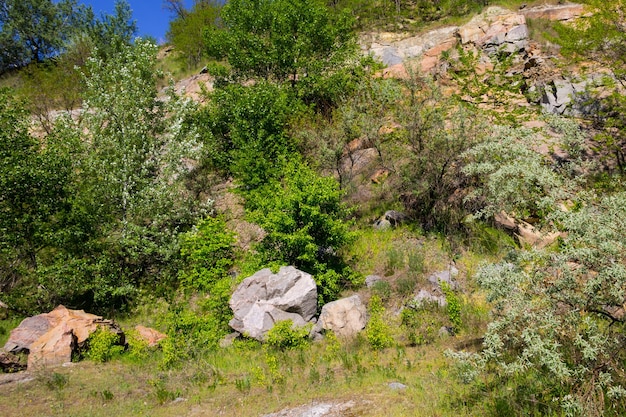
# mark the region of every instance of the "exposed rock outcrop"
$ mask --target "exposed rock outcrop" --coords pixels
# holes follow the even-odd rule
[[[478,48],[484,50],[489,54],[500,52],[511,53],[517,52],[525,48],[528,44],[528,30],[524,15],[507,10],[500,7],[490,7],[482,13],[476,16],[467,23],[458,29],[458,36],[462,45],[472,44]]]
[[[275,274],[269,269],[264,269],[247,278],[240,284],[231,297],[229,304],[235,316],[228,324],[236,331],[252,338],[263,341],[267,332],[279,321],[292,320],[295,326],[304,326],[314,318],[317,308],[317,288],[312,276],[291,266],[280,268],[279,272]]]
[[[583,16],[585,12],[583,4],[569,3],[571,4],[553,5],[544,5],[523,9],[519,12],[527,18],[534,19],[544,19],[554,21],[570,21]]]

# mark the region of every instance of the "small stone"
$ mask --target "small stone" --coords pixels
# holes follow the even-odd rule
[[[399,382],[392,382],[388,384],[388,387],[393,390],[404,390],[408,388],[408,386]]]
[[[219,341],[219,345],[221,348],[225,348],[233,345],[234,340],[241,336],[242,335],[238,332],[234,332],[225,336],[224,338]]]
[[[377,275],[368,275],[365,279],[365,281],[367,288],[371,288],[378,282],[382,280],[382,277],[381,277]]]
[[[449,337],[454,335],[454,333],[451,328],[446,326],[443,326],[439,329],[438,334],[440,338],[444,338]]]

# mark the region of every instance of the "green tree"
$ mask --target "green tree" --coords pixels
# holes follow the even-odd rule
[[[169,29],[166,35],[168,42],[172,44],[185,61],[188,69],[190,69],[199,64],[206,54],[206,47],[204,41],[204,33],[208,28],[217,27],[219,20],[220,7],[217,3],[204,1],[196,1],[190,10],[177,11],[177,17],[169,22]],[[178,7],[175,2],[171,7]]]
[[[200,123],[208,128],[205,136],[210,164],[225,173],[234,175],[246,189],[253,189],[277,177],[285,160],[296,148],[294,139],[287,134],[287,128],[292,117],[297,114],[301,105],[284,87],[263,82],[259,82],[253,86],[247,87],[235,84],[215,91],[209,104],[201,116]]]
[[[41,62],[47,58],[57,55],[71,36],[86,26],[90,10],[84,6],[78,6],[76,0],[64,0],[57,2],[50,0],[1,0],[0,5],[0,42],[3,46],[0,51],[0,72],[13,68],[19,68],[31,62]]]
[[[40,264],[40,252],[46,247],[54,244],[54,236],[63,226],[62,220],[69,198],[69,183],[72,176],[70,158],[62,149],[64,145],[51,135],[44,141],[40,141],[29,134],[29,118],[22,104],[6,90],[0,90],[0,277],[0,289],[7,292],[20,283],[23,278],[31,276]]]
[[[179,258],[178,234],[189,228],[203,212],[203,205],[188,196],[185,183],[201,150],[194,128],[186,121],[195,107],[191,101],[182,99],[171,93],[166,101],[157,96],[156,45],[138,39],[134,45],[122,46],[120,52],[105,60],[97,56],[89,58],[84,71],[86,89],[82,115],[78,122],[64,121],[68,134],[80,138],[81,154],[75,161],[78,191],[73,198],[73,211],[84,237],[83,245],[75,251],[60,255],[42,279],[46,280],[46,287],[59,291],[54,299],[81,298],[95,309],[120,307],[128,303],[141,286],[148,286],[154,290],[163,289],[176,278]]]
[[[481,141],[485,130],[481,120],[472,108],[442,97],[441,93],[437,87],[417,78],[407,79],[408,100],[404,105],[400,106],[396,116],[399,123],[402,127],[399,133],[410,149],[408,160],[399,169],[401,177],[401,199],[409,213],[427,229],[446,230],[458,230],[467,211],[463,202],[463,195],[466,191],[467,179],[462,170],[466,162],[463,153]]]
[[[207,32],[207,42],[209,55],[219,59],[226,58],[235,76],[246,78],[259,78],[281,82],[289,80],[294,84],[306,78],[333,71],[344,65],[346,61],[355,57],[356,45],[351,19],[344,14],[333,15],[325,5],[318,0],[309,1],[299,0],[234,0],[226,3],[222,11],[223,29],[212,29]]]

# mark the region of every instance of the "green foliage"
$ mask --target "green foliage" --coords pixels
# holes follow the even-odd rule
[[[380,280],[375,283],[372,287],[372,293],[379,297],[383,302],[389,300],[392,294],[391,286],[388,282],[384,280]]]
[[[220,217],[208,217],[199,222],[191,231],[184,234],[181,238],[181,254],[185,262],[186,267],[180,278],[181,285],[186,289],[202,291],[209,291],[215,286],[217,282],[227,277],[229,271],[233,264],[233,252],[234,236],[227,228],[224,220]]]
[[[248,193],[249,217],[265,230],[266,234],[258,248],[260,254],[266,262],[279,261],[313,273],[317,282],[320,298],[326,302],[334,298],[345,284],[358,282],[359,276],[350,271],[343,263],[337,252],[342,246],[351,241],[352,235],[349,231],[349,224],[345,220],[348,213],[346,208],[341,202],[341,193],[334,179],[320,176],[304,164],[293,161],[286,164],[281,181],[274,181],[266,186]]]
[[[284,321],[276,322],[272,328],[267,333],[265,341],[268,346],[273,349],[279,350],[300,349],[305,347],[308,343],[310,328],[310,326],[299,327],[295,327],[291,320],[286,320]]]
[[[73,210],[81,223],[79,229],[87,243],[78,248],[77,258],[85,256],[81,270],[75,271],[85,277],[83,290],[86,294],[93,290],[93,302],[101,308],[106,305],[121,307],[131,299],[139,286],[149,283],[157,286],[174,277],[178,254],[178,233],[189,227],[204,208],[186,195],[185,180],[191,173],[182,160],[197,157],[200,147],[193,127],[187,124],[187,118],[193,109],[192,104],[171,94],[166,104],[157,98],[155,62],[156,47],[148,42],[138,41],[132,46],[121,46],[120,52],[105,61],[100,57],[89,57],[83,73],[86,87],[83,118],[76,124],[69,120],[64,122],[64,136],[80,137],[80,155],[74,161],[79,190],[74,197]],[[68,264],[64,257],[62,265]]]
[[[8,292],[16,286],[33,284],[34,273],[42,260],[41,250],[48,246],[56,246],[58,236],[63,232],[64,218],[69,200],[70,181],[72,177],[70,157],[65,151],[65,145],[60,137],[54,136],[47,137],[45,142],[40,142],[28,133],[28,119],[22,103],[5,90],[0,90],[0,268],[0,290]]]
[[[447,305],[446,306],[446,311],[449,319],[452,324],[453,332],[459,332],[462,324],[461,315],[461,302],[457,295],[447,282],[440,282],[441,288],[445,296]]]
[[[220,4],[212,2],[197,1],[190,10],[186,10],[169,22],[169,29],[166,35],[168,42],[172,44],[177,52],[184,61],[188,68],[192,68],[199,64],[206,54],[206,47],[204,41],[204,32],[210,28],[214,28],[218,26],[219,22]]]
[[[405,82],[409,93],[408,101],[398,108],[396,117],[401,129],[398,133],[410,149],[408,161],[400,167],[402,200],[407,210],[426,230],[452,231],[461,229],[466,208],[461,198],[467,179],[462,170],[465,163],[463,153],[481,141],[485,129],[479,116],[472,109],[443,98],[438,88],[414,76]]]
[[[405,336],[410,345],[414,346],[418,346],[430,344],[437,340],[441,327],[447,325],[447,319],[443,313],[441,308],[437,302],[423,302],[419,303],[411,302],[403,308],[400,314],[401,326]]]
[[[166,378],[165,376],[160,376],[160,377],[150,380],[149,384],[153,387],[154,391],[153,393],[157,402],[162,405],[166,403],[174,401],[176,398],[180,397],[181,393],[180,389],[172,390],[168,389]]]
[[[554,209],[555,200],[563,196],[567,188],[566,179],[550,167],[549,161],[529,146],[537,140],[531,130],[524,128],[513,128],[502,126],[497,126],[490,137],[482,143],[475,145],[463,155],[470,160],[462,171],[476,179],[476,188],[474,198],[477,194],[487,203],[477,216],[489,216],[501,210],[521,218],[542,218]]]
[[[86,24],[85,14],[90,10],[82,6],[78,7],[76,0],[64,0],[56,3],[51,0],[5,0],[0,3],[0,43],[4,46],[0,52],[0,73],[8,69],[21,67],[31,62],[40,62],[59,53],[63,46],[75,32]]]
[[[208,107],[200,116],[199,124],[206,124],[208,131],[204,134],[209,165],[225,173],[234,175],[246,189],[256,188],[277,177],[286,159],[295,149],[294,140],[286,134],[289,120],[299,112],[300,105],[284,87],[261,82],[252,86],[232,85],[216,90]]]
[[[139,332],[133,329],[124,331],[126,345],[126,349],[123,356],[131,362],[137,363],[141,363],[145,361],[148,357],[150,353],[151,349],[148,345],[148,342],[143,339],[140,335]]]
[[[178,302],[170,306],[169,310],[163,320],[168,337],[161,342],[163,353],[160,366],[165,369],[177,366],[187,360],[198,358],[204,353],[216,350],[219,346],[219,341],[231,331],[227,323],[233,316],[228,304],[232,288],[232,280],[227,277],[214,283],[208,295],[196,302],[197,306],[190,306],[188,300]]]
[[[98,329],[89,336],[87,343],[88,349],[85,356],[95,362],[108,362],[113,358],[120,355],[124,350],[124,346],[120,344],[120,335],[117,334],[103,327],[98,327]]]
[[[393,247],[387,251],[387,259],[385,265],[385,276],[389,276],[395,274],[396,270],[400,269],[404,267],[404,251],[399,248]]]
[[[365,336],[372,349],[377,350],[382,350],[392,346],[396,343],[390,333],[388,324],[385,321],[385,309],[380,298],[376,295],[372,295],[368,305],[369,320],[365,330]]]
[[[49,390],[54,391],[60,391],[65,389],[69,382],[69,378],[68,375],[56,372],[46,373],[48,372],[44,372],[37,375],[38,381],[43,382]]]
[[[234,0],[228,2],[222,10],[222,19],[224,23],[224,30],[208,30],[206,39],[209,55],[219,58],[227,58],[236,77],[272,79],[282,82],[290,79],[293,84],[304,78],[316,76],[341,64],[355,49],[354,37],[351,27],[351,20],[343,15],[332,15],[321,1],[285,0]]]

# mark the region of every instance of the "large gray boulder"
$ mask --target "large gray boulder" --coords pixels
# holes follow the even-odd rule
[[[322,309],[317,326],[321,329],[333,331],[337,336],[344,337],[353,337],[367,325],[367,313],[365,305],[361,301],[359,295],[355,295],[325,304]]]
[[[294,326],[303,326],[313,319],[317,310],[317,288],[312,276],[291,266],[283,267],[275,274],[269,269],[264,269],[247,278],[240,284],[231,297],[229,304],[235,316],[228,324],[236,331],[249,337],[263,341],[267,333],[277,321],[293,320]]]

